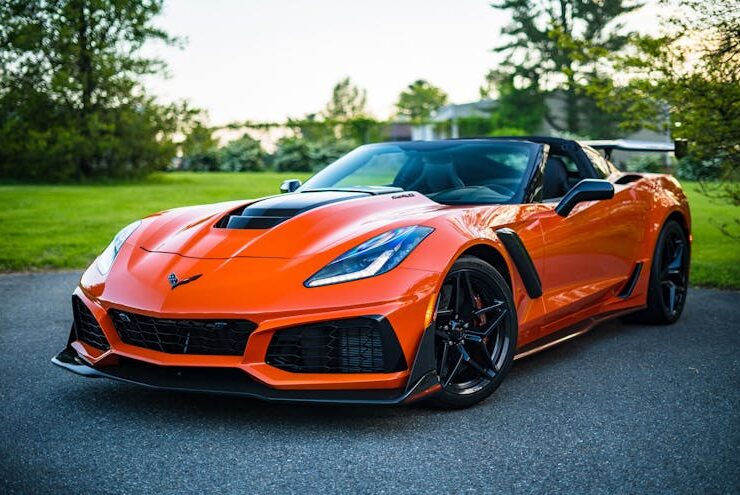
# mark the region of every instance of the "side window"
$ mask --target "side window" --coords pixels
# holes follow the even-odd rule
[[[589,147],[584,146],[583,150],[586,154],[593,165],[598,179],[605,179],[610,175],[612,171],[609,164],[603,156],[593,149]]]
[[[556,155],[560,158],[565,165],[568,172],[570,176],[580,176],[580,172],[576,164],[570,156],[564,155]]]

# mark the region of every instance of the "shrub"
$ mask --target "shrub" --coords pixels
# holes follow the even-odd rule
[[[260,142],[245,134],[242,137],[229,142],[218,151],[218,170],[239,172],[246,171],[261,171],[265,169],[265,153],[261,146]]]
[[[305,139],[298,137],[284,137],[278,141],[276,150],[272,157],[273,165],[277,171],[287,171],[304,172],[312,170],[312,161],[310,145]]]

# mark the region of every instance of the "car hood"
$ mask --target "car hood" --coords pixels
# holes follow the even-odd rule
[[[150,217],[132,242],[147,251],[176,254],[187,257],[220,259],[238,257],[292,258],[314,254],[369,233],[381,232],[394,227],[422,223],[435,217],[446,207],[432,201],[419,193],[403,192],[379,194],[351,191],[314,191],[279,195],[248,202],[232,202],[170,210]]]

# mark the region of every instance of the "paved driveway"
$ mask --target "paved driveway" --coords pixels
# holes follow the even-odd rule
[[[491,399],[467,411],[443,412],[416,407],[374,408],[267,404],[247,399],[157,392],[111,381],[83,379],[50,365],[49,358],[64,346],[71,319],[70,294],[80,274],[76,273],[0,275],[0,493],[129,493],[133,492],[304,493],[500,492],[535,493],[739,493],[740,485],[740,293],[693,289],[682,321],[671,327],[642,327],[608,323],[577,340],[515,364],[509,377]]]

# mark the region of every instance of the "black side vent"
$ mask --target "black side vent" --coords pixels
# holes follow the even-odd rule
[[[633,292],[638,280],[643,266],[643,262],[638,262],[635,266],[630,276],[622,289],[618,295],[618,297],[625,299],[629,297]]]
[[[77,339],[87,344],[100,350],[108,350],[110,347],[109,343],[95,317],[79,297],[73,296],[72,300],[74,320],[74,328]]]
[[[406,363],[396,336],[387,320],[368,317],[332,321],[280,330],[274,334],[267,351],[266,362],[271,365],[287,371],[301,373],[387,373],[406,369]]]

